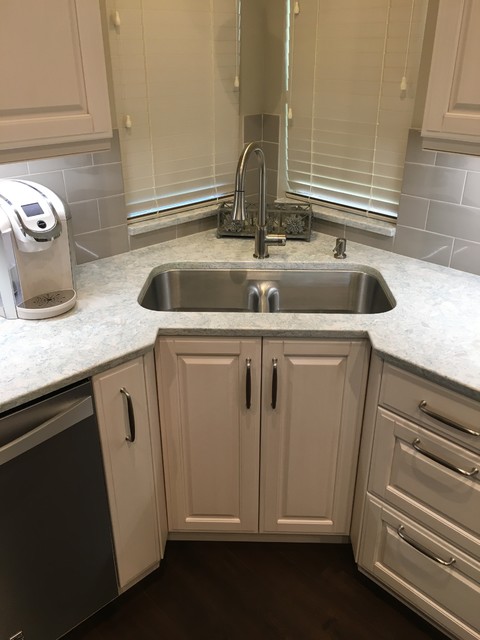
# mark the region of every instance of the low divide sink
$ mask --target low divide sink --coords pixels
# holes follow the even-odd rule
[[[224,268],[173,268],[150,275],[139,297],[139,304],[148,309],[158,311],[199,312],[237,312],[371,314],[387,312],[395,307],[395,300],[380,275],[364,268],[340,269],[249,269]]]

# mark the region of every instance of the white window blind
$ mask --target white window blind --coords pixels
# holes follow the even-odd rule
[[[157,211],[162,213],[177,207],[220,197],[232,192],[236,165],[240,149],[239,90],[235,83],[238,67],[239,0],[106,0],[110,20],[109,34],[115,101],[119,130],[127,209],[130,217]]]
[[[289,191],[338,205],[396,217],[403,175],[403,169],[408,133],[411,124],[428,0],[300,0],[298,15],[291,14],[289,89],[287,109],[291,109],[287,130],[287,178]]]

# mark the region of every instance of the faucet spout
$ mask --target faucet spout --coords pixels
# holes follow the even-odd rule
[[[254,257],[261,259],[268,257],[268,244],[280,244],[285,245],[286,239],[285,235],[280,234],[274,235],[267,234],[266,217],[266,184],[265,159],[263,151],[259,142],[251,142],[245,146],[239,158],[237,166],[235,181],[235,189],[233,207],[233,220],[245,220],[245,179],[247,163],[251,155],[255,153],[258,161],[259,171],[259,201],[257,225],[255,235],[255,248]]]

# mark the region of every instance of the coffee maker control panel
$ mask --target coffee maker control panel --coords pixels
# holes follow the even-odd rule
[[[45,203],[40,200],[36,202],[22,204],[16,210],[19,219],[22,232],[37,241],[49,241],[59,236],[61,232],[61,225],[57,215],[50,203]]]
[[[9,219],[19,250],[28,252],[41,250],[47,248],[43,246],[34,246],[38,243],[50,242],[59,237],[62,231],[62,226],[57,213],[55,205],[46,193],[32,187],[32,183],[20,181],[5,181],[0,196],[3,208]]]

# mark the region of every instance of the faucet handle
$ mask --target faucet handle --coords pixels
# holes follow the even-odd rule
[[[333,250],[334,254],[334,258],[339,259],[345,259],[347,256],[346,251],[345,253],[347,241],[345,237],[340,237],[336,239],[336,242],[335,247]]]
[[[282,246],[286,246],[286,235],[283,233],[279,233],[273,234],[267,234],[265,238],[265,242],[268,244],[274,244]]]

